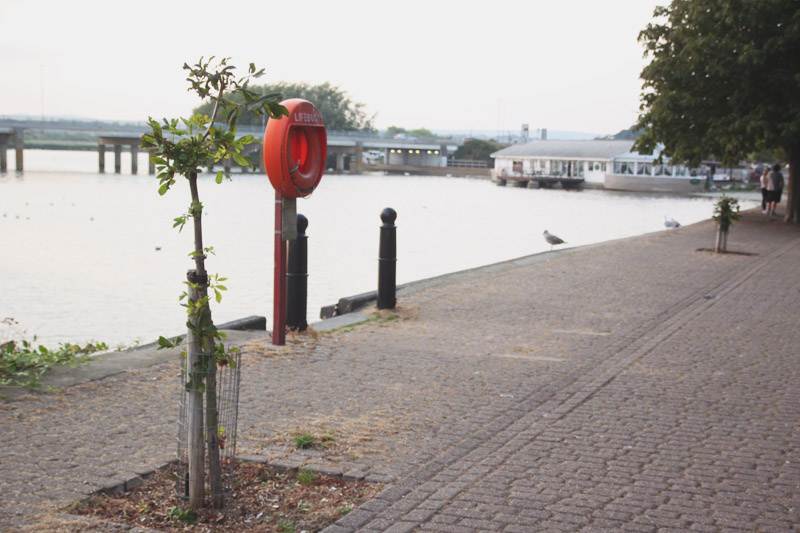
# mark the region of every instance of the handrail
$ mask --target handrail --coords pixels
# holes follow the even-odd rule
[[[449,159],[446,166],[453,168],[488,168],[487,162],[483,160],[465,160]]]

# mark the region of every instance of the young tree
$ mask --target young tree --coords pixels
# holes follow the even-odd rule
[[[189,505],[196,509],[204,505],[205,476],[204,455],[207,450],[211,505],[215,508],[223,507],[219,433],[217,416],[216,367],[232,361],[222,342],[225,334],[214,327],[209,306],[209,289],[214,291],[217,302],[221,300],[221,291],[226,288],[218,283],[225,280],[214,274],[212,279],[206,271],[205,260],[213,248],[204,246],[202,230],[202,206],[198,190],[198,175],[204,169],[230,157],[243,166],[255,167],[241,153],[244,146],[257,141],[252,136],[236,137],[236,126],[239,118],[245,111],[277,118],[289,113],[279,102],[280,94],[259,94],[248,87],[249,81],[264,74],[251,63],[247,75],[238,78],[234,73],[235,67],[228,64],[228,57],[215,63],[213,57],[206,61],[202,58],[194,67],[184,63],[191,89],[201,97],[210,99],[213,105],[211,114],[194,114],[188,119],[165,119],[160,123],[151,117],[148,121],[151,131],[142,137],[142,148],[150,151],[158,172],[159,194],[163,195],[175,184],[176,176],[183,176],[188,182],[191,200],[187,213],[176,218],[174,226],[182,229],[189,219],[193,219],[194,249],[190,254],[196,266],[186,274],[188,290],[180,299],[186,298],[188,339],[186,356],[189,477],[188,483]],[[228,174],[220,170],[215,181],[220,184]],[[162,336],[158,343],[165,348],[173,344]],[[224,124],[214,124],[218,117],[224,117]],[[238,100],[226,98],[229,94],[238,96]],[[205,410],[202,402],[205,392]]]
[[[715,243],[715,253],[723,253],[727,252],[727,239],[729,230],[735,220],[739,220],[741,217],[739,210],[738,200],[723,194],[715,205],[713,217],[717,224],[717,233]]]
[[[652,61],[642,70],[643,88],[641,112],[636,127],[645,132],[636,141],[635,150],[651,151],[657,143],[664,143],[664,155],[696,165],[704,157],[714,156],[732,165],[757,150],[783,150],[791,168],[787,191],[786,222],[800,222],[800,96],[800,11],[797,0],[673,0],[668,7],[657,7],[653,16],[667,18],[663,23],[651,23],[638,35]]]

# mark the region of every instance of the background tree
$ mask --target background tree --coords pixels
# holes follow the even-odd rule
[[[662,142],[666,156],[695,165],[702,159],[713,156],[728,164],[734,164],[756,150],[781,150],[792,166],[787,188],[786,221],[798,222],[800,197],[800,180],[796,174],[800,165],[800,21],[800,3],[796,0],[673,0],[669,6],[655,8],[654,17],[667,17],[664,23],[650,23],[638,36],[652,60],[642,71],[643,87],[641,112],[636,127],[645,131],[636,141],[635,148],[646,153]]]
[[[211,503],[215,509],[224,506],[220,457],[220,429],[217,416],[216,367],[229,365],[233,362],[222,342],[225,333],[217,330],[211,317],[208,291],[212,289],[218,302],[225,287],[218,282],[225,281],[217,275],[210,277],[206,270],[205,259],[214,249],[203,245],[202,218],[203,205],[200,200],[197,179],[202,170],[231,157],[240,165],[256,168],[241,154],[243,147],[257,140],[251,136],[237,137],[235,127],[244,113],[265,114],[276,119],[288,114],[286,108],[278,104],[281,94],[262,94],[248,87],[249,80],[264,74],[251,63],[247,75],[241,78],[234,75],[234,68],[224,58],[212,66],[213,56],[208,62],[202,59],[194,66],[184,65],[191,87],[201,98],[209,98],[212,104],[211,114],[195,113],[188,119],[163,119],[163,124],[149,117],[148,124],[152,131],[142,136],[142,148],[151,152],[158,173],[159,195],[164,195],[175,183],[177,175],[187,179],[191,196],[188,212],[176,218],[174,227],[182,229],[189,219],[193,219],[194,249],[190,254],[196,267],[187,274],[188,291],[180,298],[186,298],[188,337],[185,368],[187,381],[184,385],[187,393],[188,489],[189,505],[195,509],[205,504],[205,451],[208,457],[208,473]],[[163,347],[173,346],[172,342],[161,336],[158,343]],[[227,175],[220,170],[215,181],[220,184]],[[224,118],[225,125],[215,125],[217,117]],[[202,402],[205,392],[205,410]]]
[[[285,98],[302,98],[314,103],[321,114],[327,129],[335,131],[356,131],[375,132],[373,123],[374,117],[366,113],[364,104],[352,101],[345,91],[326,82],[318,85],[312,85],[305,83],[297,83],[279,82],[281,83],[251,86],[250,91],[255,94],[266,95],[279,93]],[[263,115],[258,115],[250,110],[245,110],[239,120],[239,125],[264,126]],[[194,109],[195,114],[211,114],[215,102],[209,101]],[[227,97],[237,103],[245,103],[242,94],[232,94]],[[227,111],[223,110],[222,114],[223,118]]]
[[[426,128],[422,127],[420,128],[416,128],[407,132],[408,136],[420,139],[429,139],[438,137],[433,132]]]
[[[406,132],[408,131],[404,128],[395,126],[389,126],[386,131],[385,135],[388,137],[393,137],[398,134],[408,133]]]
[[[437,135],[429,129],[423,127],[410,130],[401,127],[393,126],[389,126],[386,131],[385,136],[394,138],[393,137],[399,134],[405,134],[408,138],[425,139],[437,138]]]
[[[501,144],[493,140],[470,139],[459,146],[454,155],[455,159],[478,160],[482,160],[486,161],[489,167],[493,167],[493,160],[489,155],[509,145]]]

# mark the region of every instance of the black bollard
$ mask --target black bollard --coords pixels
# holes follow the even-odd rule
[[[398,214],[391,208],[385,208],[380,215],[383,222],[380,231],[378,288],[377,295],[377,309],[394,309],[396,305],[396,227],[394,223]]]
[[[300,331],[305,331],[308,325],[306,320],[307,306],[307,236],[305,232],[308,225],[308,220],[303,214],[297,214],[297,238],[288,242],[287,277],[287,311],[286,324],[291,330]]]

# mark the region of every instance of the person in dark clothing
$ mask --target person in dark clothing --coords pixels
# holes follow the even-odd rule
[[[768,174],[766,179],[767,191],[767,213],[775,216],[775,209],[778,203],[781,201],[782,191],[784,184],[783,174],[780,171],[780,165],[776,163]]]

